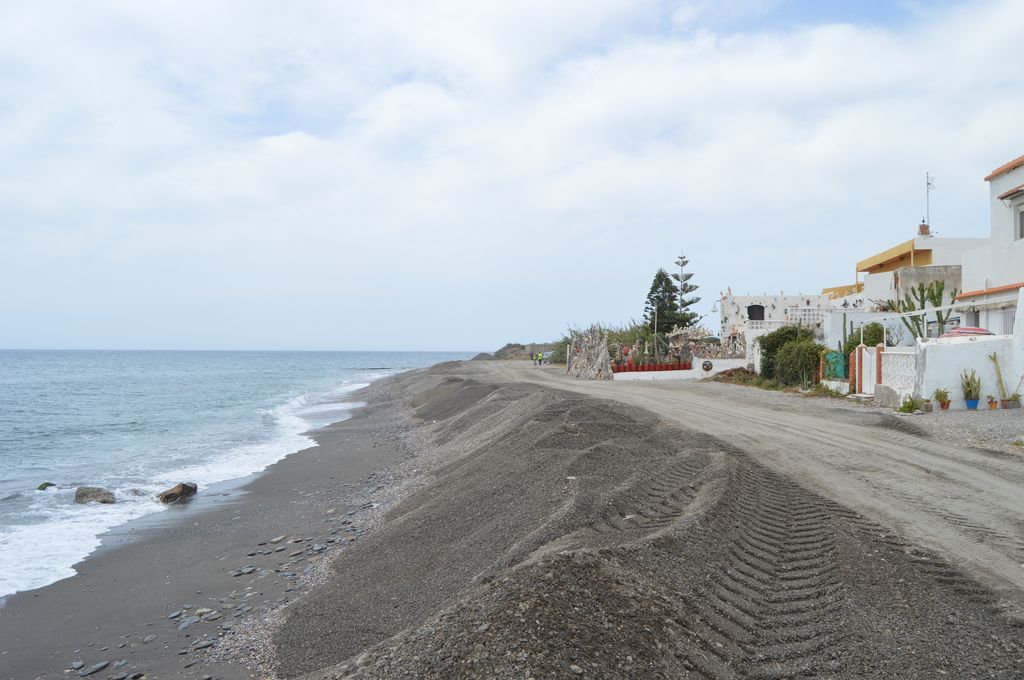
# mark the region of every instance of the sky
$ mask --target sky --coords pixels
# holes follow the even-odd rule
[[[471,0],[419,2],[119,1],[96,3],[5,0],[0,15],[0,348],[493,350],[506,343],[557,339],[567,328],[639,319],[654,272],[686,254],[709,327],[718,327],[713,305],[721,293],[808,292],[853,282],[855,262],[912,237],[924,212],[924,172],[935,175],[930,222],[940,236],[989,235],[988,171],[1024,153],[1024,70],[1020,69],[1024,3],[1009,1],[582,0],[498,2]]]

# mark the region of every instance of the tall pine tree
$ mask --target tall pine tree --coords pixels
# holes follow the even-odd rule
[[[680,273],[674,273],[670,276],[679,284],[675,287],[678,295],[677,308],[677,315],[675,325],[682,327],[694,326],[701,319],[698,314],[689,310],[692,305],[700,301],[701,297],[686,297],[698,289],[697,285],[690,283],[693,273],[685,271],[685,267],[689,264],[689,260],[681,254],[674,263]]]
[[[655,332],[662,333],[669,331],[674,325],[678,324],[678,290],[671,277],[664,269],[659,268],[655,275],[647,297],[645,308],[645,319],[649,326],[657,322]]]

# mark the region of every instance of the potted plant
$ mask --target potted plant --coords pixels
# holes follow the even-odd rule
[[[968,373],[965,369],[962,373],[961,378],[961,385],[967,409],[976,410],[980,399],[981,381],[973,369]]]
[[[944,411],[949,409],[950,405],[950,396],[948,391],[944,388],[937,388],[933,395],[934,400],[938,402],[940,406],[940,409]]]
[[[1003,409],[1017,409],[1021,407],[1021,396],[1019,392],[1015,392],[1010,394],[1008,399],[1003,401],[1001,405]]]
[[[985,396],[990,410],[996,410],[998,407],[998,402],[994,395],[989,394]]]

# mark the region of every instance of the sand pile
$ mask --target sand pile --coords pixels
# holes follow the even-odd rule
[[[660,426],[650,415],[603,401],[529,385],[480,383],[459,378],[457,366],[400,377],[409,407],[422,423],[412,437],[420,479],[363,543],[337,557],[330,581],[290,608],[275,641],[281,675],[317,677],[794,677],[1013,677],[1024,661],[1020,637],[989,593],[934,556],[913,548],[883,528],[813,494],[711,438]]]

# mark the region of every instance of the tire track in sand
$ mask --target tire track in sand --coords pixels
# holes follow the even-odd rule
[[[834,652],[843,634],[834,625],[820,626],[820,620],[840,607],[835,526],[824,502],[788,481],[757,466],[743,465],[736,469],[731,491],[730,523],[734,529],[722,538],[727,544],[723,560],[711,567],[706,579],[683,598],[689,609],[680,622],[691,634],[680,651],[694,671],[709,678],[761,677],[767,678],[830,674],[840,671],[840,663]]]

